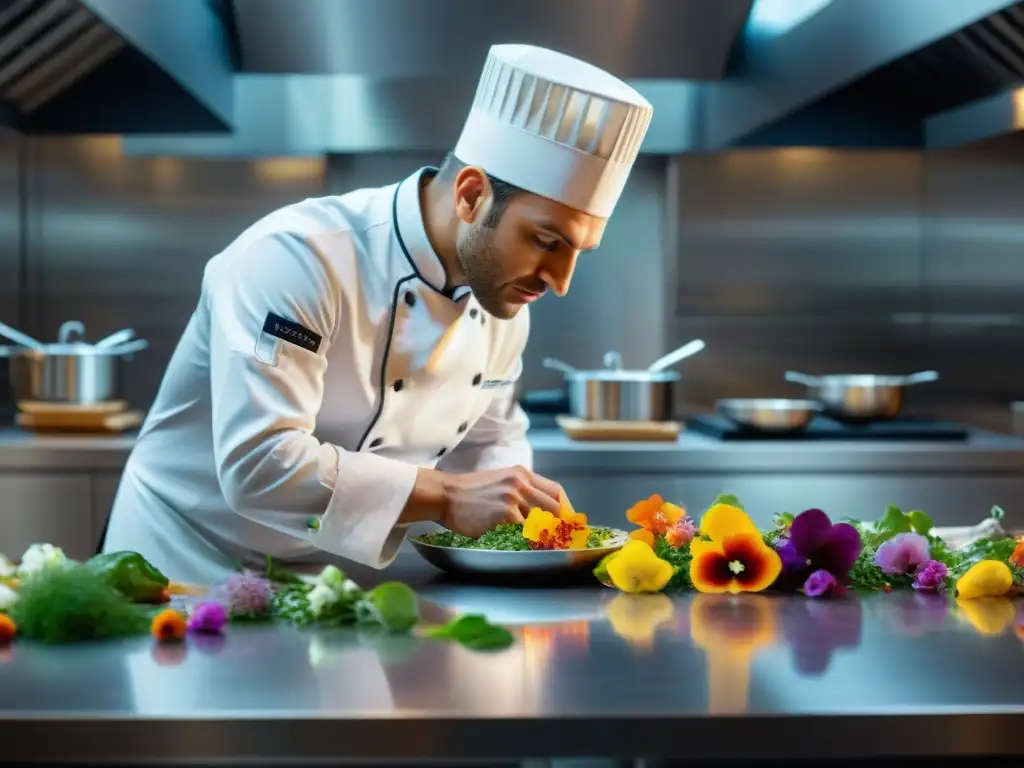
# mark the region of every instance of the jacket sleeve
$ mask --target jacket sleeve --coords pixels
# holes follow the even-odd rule
[[[239,515],[283,533],[307,540],[321,550],[378,568],[392,562],[404,538],[404,528],[396,525],[415,482],[417,467],[369,453],[349,452],[314,438],[315,418],[322,401],[326,354],[337,326],[343,322],[337,274],[321,254],[298,236],[278,233],[260,237],[220,262],[204,282],[203,299],[208,316],[213,439],[218,480],[227,503]]]
[[[518,465],[533,469],[533,450],[527,438],[529,419],[516,400],[512,385],[498,389],[486,412],[470,429],[456,448],[444,457],[437,468],[450,472],[466,472],[509,467]],[[511,364],[506,378],[513,383],[520,378],[523,366],[522,355],[528,339],[530,323],[528,308],[524,307],[507,345]]]

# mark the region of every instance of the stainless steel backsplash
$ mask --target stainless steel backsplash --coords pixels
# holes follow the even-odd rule
[[[599,365],[604,350],[618,349],[628,366],[641,366],[692,337],[705,338],[709,349],[684,365],[684,406],[701,410],[723,395],[785,395],[799,391],[781,379],[788,367],[808,372],[940,370],[942,381],[915,392],[914,404],[991,426],[1009,425],[1008,401],[1023,395],[1024,366],[1015,354],[1024,340],[1024,230],[1018,220],[1024,208],[1024,161],[1015,149],[1001,144],[941,154],[784,149],[664,158],[641,156],[599,251],[584,256],[567,298],[544,297],[536,306],[523,383],[530,388],[556,386],[560,378],[538,364],[548,354],[581,366]],[[422,164],[437,164],[444,155],[371,155],[310,158],[212,160],[124,157],[114,137],[25,139],[0,135],[0,319],[49,338],[66,319],[81,319],[96,336],[131,325],[154,345],[130,365],[125,394],[138,407],[149,404],[180,332],[194,307],[204,263],[245,227],[270,210],[294,200],[396,181]]]

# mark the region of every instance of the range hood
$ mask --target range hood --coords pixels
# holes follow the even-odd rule
[[[723,77],[732,47],[750,12],[753,0],[518,0],[502,2],[464,0],[235,0],[234,9],[240,42],[242,71],[263,74],[344,75],[383,79],[475,77],[493,43],[530,43],[559,50],[631,79],[653,78],[710,81]]]
[[[756,144],[831,144],[926,147],[929,119],[948,110],[955,110],[1016,85],[1024,76],[1024,3],[1004,0],[835,0],[797,29],[775,39],[747,44],[743,69],[731,80],[707,94],[709,148]]]
[[[233,92],[229,28],[215,3],[202,0],[27,0],[1,0],[0,5],[0,100],[6,125],[28,134],[71,133],[119,133],[230,130]]]

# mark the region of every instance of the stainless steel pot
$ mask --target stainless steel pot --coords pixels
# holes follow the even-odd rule
[[[9,357],[9,375],[13,397],[16,402],[37,401],[86,405],[117,399],[119,391],[119,363],[121,358],[149,347],[147,341],[139,339],[112,344],[96,345],[71,340],[72,333],[85,331],[80,322],[70,321],[61,327],[58,344],[42,344],[25,336],[35,345],[0,347],[0,356]],[[23,335],[4,327],[0,332],[21,342]],[[128,338],[127,329],[117,335],[117,340]]]
[[[785,434],[798,432],[806,429],[816,414],[822,410],[822,406],[817,402],[809,400],[783,399],[753,399],[736,398],[717,400],[716,407],[722,415],[741,428],[761,432],[776,434]]]
[[[672,421],[675,410],[675,385],[682,378],[678,372],[663,369],[704,349],[704,342],[696,340],[663,357],[646,370],[623,370],[621,355],[614,351],[606,353],[603,360],[605,369],[580,370],[553,358],[545,358],[541,363],[546,367],[562,372],[567,386],[570,412],[573,416],[590,421]]]
[[[812,376],[790,370],[784,375],[787,381],[804,385],[807,389],[807,396],[821,404],[826,413],[838,419],[849,421],[867,421],[892,419],[900,413],[903,404],[905,388],[912,385],[936,381],[940,377],[936,371],[925,371],[905,376],[894,376],[870,374],[856,374]]]

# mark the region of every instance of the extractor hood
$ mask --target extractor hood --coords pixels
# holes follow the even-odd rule
[[[117,133],[230,130],[233,94],[229,28],[214,2],[201,0],[0,0],[0,96],[7,125],[29,134],[68,133]]]
[[[750,13],[753,0],[516,0],[500,2],[482,0],[234,0],[243,72],[267,74],[346,75],[380,79],[476,77],[491,43],[528,43],[548,47],[585,60],[629,79],[657,78],[707,81],[722,78],[732,46]]]

